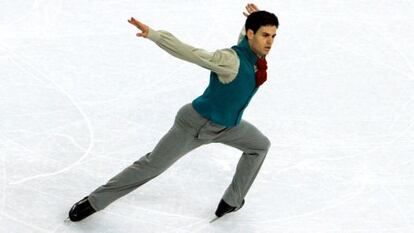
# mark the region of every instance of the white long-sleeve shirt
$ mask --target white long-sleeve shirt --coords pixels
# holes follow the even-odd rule
[[[196,48],[182,42],[169,32],[161,30],[157,31],[150,28],[147,38],[153,41],[161,48],[170,54],[178,58],[198,65],[214,72],[218,75],[219,81],[225,84],[229,83],[234,80],[238,72],[240,62],[237,54],[232,48],[221,49],[211,52],[198,48]],[[243,29],[239,37],[239,42],[244,38],[244,31]]]

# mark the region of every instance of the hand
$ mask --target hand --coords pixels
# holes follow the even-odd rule
[[[147,38],[146,37],[148,36],[149,28],[148,26],[137,20],[132,17],[130,17],[132,18],[127,21],[136,27],[140,30],[141,30],[141,32],[136,34],[136,36],[141,37]]]
[[[249,4],[247,4],[245,8],[246,8],[247,12],[248,13],[244,12],[242,13],[247,17],[252,13],[258,11],[259,11],[259,9],[255,4],[251,3]]]

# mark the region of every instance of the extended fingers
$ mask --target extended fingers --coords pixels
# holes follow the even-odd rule
[[[140,30],[142,31],[138,33],[137,32],[136,36],[141,37],[147,37],[147,36],[149,32],[149,27],[141,22],[132,17],[127,21],[136,27]]]
[[[247,4],[245,8],[247,12],[248,13],[244,12],[243,13],[246,17],[252,13],[258,11],[259,9],[255,4],[251,3]]]
[[[132,17],[127,21],[130,23],[135,26],[138,26],[137,21]]]
[[[251,9],[255,12],[255,11],[259,11],[259,8],[254,4],[249,4],[251,5]]]
[[[247,4],[246,7],[247,12],[250,14],[254,12],[259,10],[257,6],[255,4],[249,3],[251,4]]]
[[[129,20],[128,18],[128,22],[133,25],[136,26],[134,22],[134,18],[132,16]]]

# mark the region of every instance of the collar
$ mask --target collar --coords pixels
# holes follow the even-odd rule
[[[250,47],[249,42],[248,44],[248,40],[245,36],[240,43],[238,45],[246,56],[249,62],[253,63],[251,64],[256,64],[258,56],[257,58],[257,56]]]

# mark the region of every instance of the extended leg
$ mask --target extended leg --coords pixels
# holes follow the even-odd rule
[[[173,164],[177,160],[190,151],[201,145],[194,137],[179,127],[173,126],[169,132],[162,138],[153,151],[145,155],[111,179],[104,185],[101,186],[90,194],[88,198],[95,210],[102,210],[111,203],[121,197],[132,191],[160,174]]]

